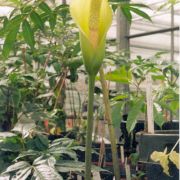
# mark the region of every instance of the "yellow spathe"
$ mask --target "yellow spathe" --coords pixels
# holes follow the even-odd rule
[[[71,15],[78,27],[80,31],[80,39],[82,52],[85,66],[87,71],[89,75],[96,75],[102,63],[103,57],[104,59],[105,47],[105,40],[107,32],[112,22],[112,10],[107,0],[72,0],[70,6],[70,11]]]

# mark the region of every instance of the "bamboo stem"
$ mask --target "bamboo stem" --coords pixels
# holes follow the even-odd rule
[[[117,149],[115,139],[116,141],[114,129],[112,123],[111,111],[109,99],[109,94],[106,81],[104,76],[104,72],[102,67],[101,67],[99,72],[100,74],[100,79],[102,87],[103,97],[105,108],[105,115],[108,125],[109,132],[111,144],[112,157],[113,163],[114,172],[115,178],[116,180],[120,180],[120,171],[118,158],[117,153]]]
[[[93,110],[94,94],[95,77],[96,76],[90,76],[89,74],[88,89],[88,117],[87,124],[86,139],[86,143],[85,160],[85,180],[91,180],[91,167],[92,161],[91,163],[92,157],[92,139],[93,123]]]

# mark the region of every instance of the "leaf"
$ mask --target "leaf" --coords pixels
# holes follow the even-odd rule
[[[55,27],[56,23],[57,15],[54,13],[52,13],[49,18],[49,22],[51,30],[53,31]]]
[[[3,47],[2,54],[5,58],[8,58],[10,51],[13,49],[14,45],[15,40],[16,42],[16,37],[19,30],[19,26],[16,26],[12,31],[7,34]]]
[[[39,4],[39,8],[48,14],[51,14],[52,12],[50,7],[44,2],[43,2]]]
[[[126,68],[127,67],[123,66],[114,71],[110,72],[106,74],[105,75],[105,79],[111,81],[120,83],[127,84],[131,81],[132,77],[132,74],[130,70],[126,70]],[[99,79],[99,77],[96,78]]]
[[[149,6],[141,3],[129,3],[128,5],[130,6],[139,7],[151,9]]]
[[[157,125],[161,128],[162,128],[162,126],[165,122],[162,112],[158,112],[155,106],[154,107],[154,120]]]
[[[27,180],[28,176],[30,175],[32,170],[31,166],[26,168],[21,169],[17,172],[16,172],[15,176],[12,177],[12,180]]]
[[[112,101],[116,101],[123,100],[128,98],[128,94],[122,94],[118,95],[111,99]]]
[[[53,147],[49,149],[49,152],[54,155],[62,155],[60,156],[65,155],[66,155],[75,160],[77,160],[77,155],[75,151],[71,150],[66,147]]]
[[[128,114],[127,122],[126,124],[126,128],[129,134],[132,130],[133,130],[136,124],[138,116],[141,111],[142,105],[143,107],[144,99],[142,98],[137,100],[136,100],[130,110]]]
[[[121,9],[122,12],[129,22],[131,23],[132,19],[132,15],[129,9],[129,8],[122,6]]]
[[[18,162],[8,167],[4,173],[3,171],[3,174],[8,173],[19,170],[20,169],[22,169],[30,166],[31,165],[27,162],[25,161],[22,161]]]
[[[49,166],[46,164],[40,164],[42,165],[35,166],[34,168],[34,172],[33,176],[37,179],[35,180],[63,180],[62,176],[55,170],[56,169]]]
[[[174,151],[172,151],[169,155],[169,159],[175,164],[178,169],[180,169],[179,164],[180,154]]]
[[[43,135],[39,135],[41,134],[37,135],[35,139],[35,143],[37,148],[42,151],[48,148],[49,142],[47,137]]]
[[[120,125],[122,117],[122,111],[124,104],[124,102],[117,102],[116,104],[112,106],[112,114],[111,112],[113,125],[115,127],[120,127]]]
[[[162,152],[154,151],[151,155],[151,159],[156,162],[159,162],[163,169],[163,172],[168,175],[169,175],[169,168],[168,163],[169,165],[168,154],[167,156],[166,152]]]
[[[18,15],[14,17],[8,21],[7,20],[3,30],[4,33],[8,33],[13,31],[13,30],[18,28],[16,27],[19,27],[22,21],[22,15]]]
[[[20,90],[16,89],[12,94],[12,99],[14,107],[17,107],[18,109],[21,99],[21,94]]]
[[[21,151],[22,147],[21,141],[19,137],[17,136],[13,136],[11,137],[7,137],[0,142],[0,150],[2,151],[17,152]]]
[[[20,0],[7,0],[15,4],[16,5],[20,5]]]
[[[44,29],[44,24],[42,20],[40,15],[34,11],[30,14],[30,16],[31,18],[34,23],[37,27],[43,31]]]
[[[129,9],[138,15],[150,21],[151,21],[151,18],[148,14],[141,10],[130,6]]]
[[[28,21],[26,20],[24,20],[22,24],[23,35],[25,42],[32,48],[30,49],[34,49],[35,42],[34,37],[34,33]]]
[[[74,161],[61,161],[63,160],[59,161],[60,162],[56,163],[56,169],[60,172],[80,172],[85,170],[85,164],[84,162]],[[97,166],[92,165],[92,172],[103,171],[107,171]]]

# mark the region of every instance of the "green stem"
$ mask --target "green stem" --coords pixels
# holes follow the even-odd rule
[[[91,170],[92,150],[92,139],[93,123],[93,110],[94,94],[95,77],[96,76],[90,76],[89,74],[88,89],[88,119],[87,123],[86,140],[86,144],[85,161],[85,180],[91,180]]]
[[[109,94],[107,85],[104,74],[103,68],[101,67],[99,72],[100,74],[100,78],[102,89],[103,94],[103,98],[105,109],[105,117],[107,121],[108,125],[109,132],[111,145],[112,156],[114,172],[115,178],[116,180],[120,180],[120,169],[119,165],[117,152],[116,141],[115,135],[114,128],[112,124],[111,109],[109,99]]]

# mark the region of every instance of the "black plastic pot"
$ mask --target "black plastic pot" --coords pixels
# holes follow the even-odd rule
[[[179,132],[174,130],[164,131],[166,130],[163,131],[155,131],[155,134],[139,133],[136,136],[137,141],[138,141],[139,161],[144,164],[148,180],[178,180],[179,178],[179,172],[177,168],[172,164],[170,162],[169,167],[169,168],[171,176],[167,176],[167,175],[163,173],[163,169],[162,168],[159,164],[152,162],[150,158],[151,154],[155,151],[159,151],[163,152],[167,147],[167,150],[169,153],[174,146],[179,138]],[[178,146],[177,148],[176,146],[175,151],[179,152]]]
[[[137,140],[139,145],[138,146],[140,157],[140,161],[144,161],[146,162],[150,160],[150,155],[151,155],[153,151],[164,151],[166,147],[168,151],[170,151],[176,143],[179,137],[179,132],[174,130],[171,130],[167,131],[155,131],[155,134],[141,133],[137,133],[136,136],[136,140]],[[178,145],[175,150],[178,151]]]

